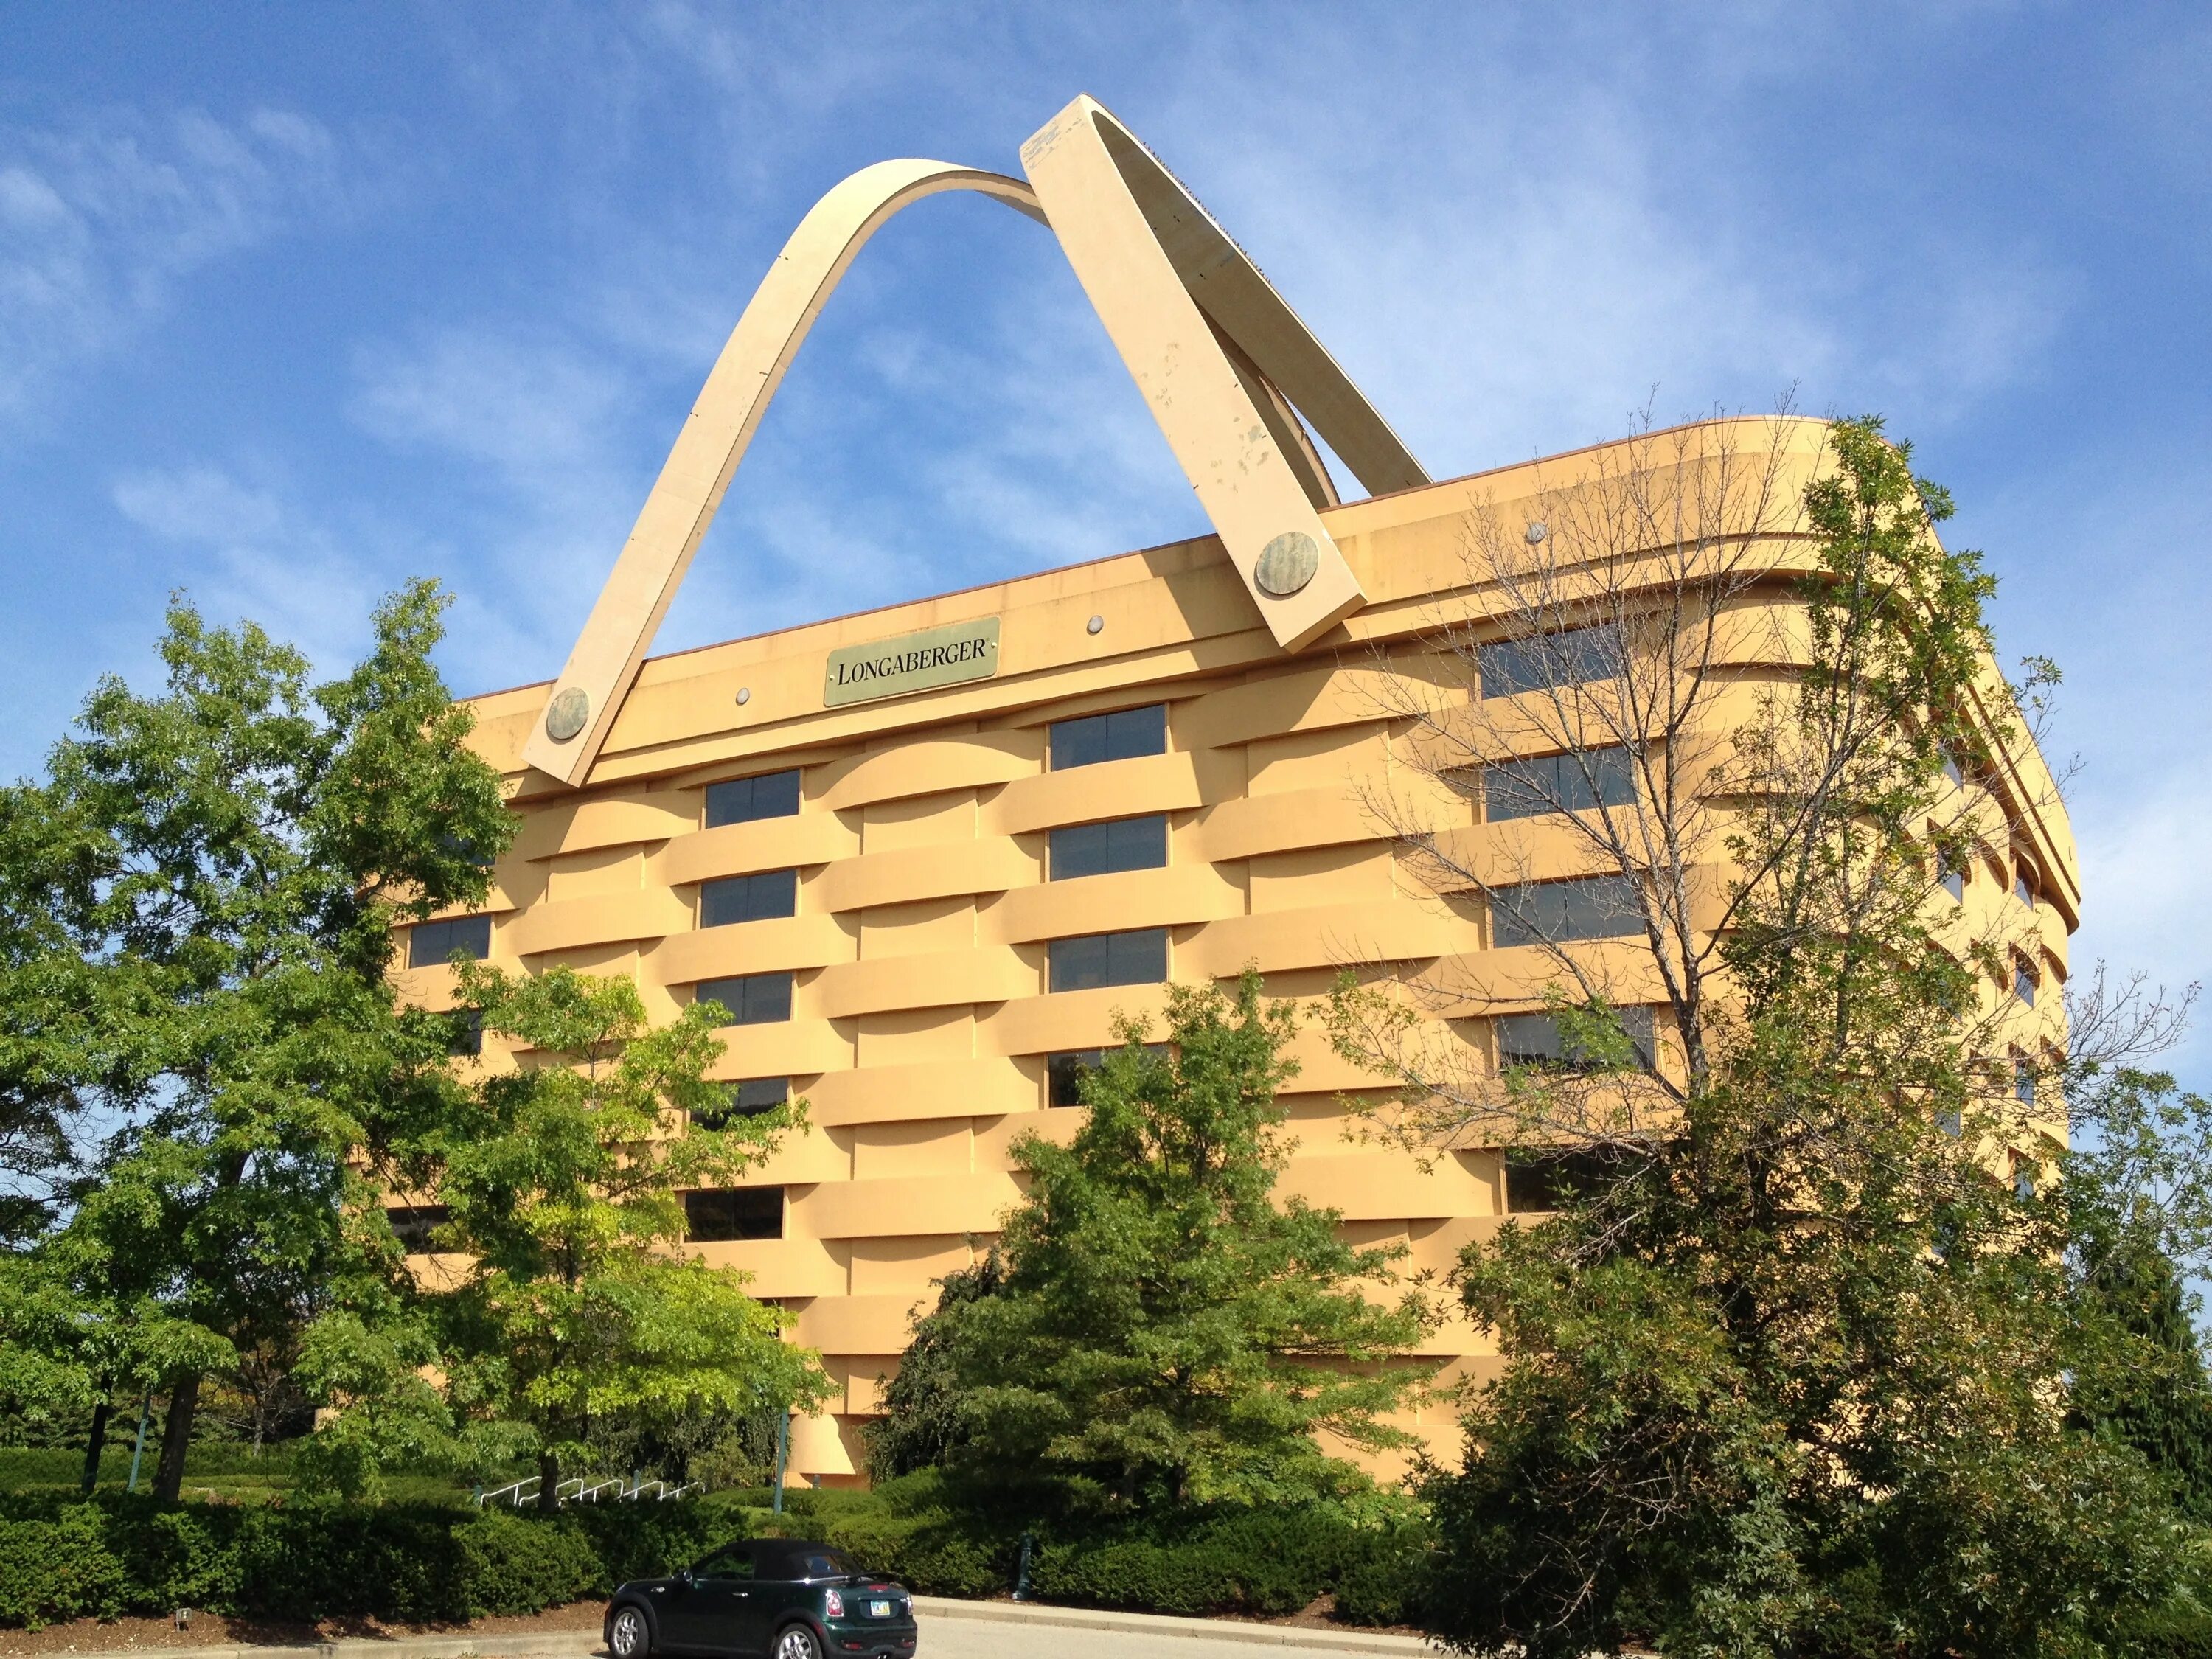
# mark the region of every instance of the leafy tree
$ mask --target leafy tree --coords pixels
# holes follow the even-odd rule
[[[465,963],[458,970],[461,1000],[481,1012],[483,1031],[512,1039],[524,1050],[515,1068],[489,1071],[471,1086],[463,1109],[400,1151],[399,1165],[418,1190],[433,1191],[451,1213],[433,1244],[468,1257],[456,1282],[431,1297],[451,1401],[460,1418],[521,1422],[535,1432],[544,1508],[554,1508],[562,1469],[586,1452],[595,1423],[618,1414],[638,1425],[673,1424],[705,1411],[744,1414],[810,1407],[830,1389],[814,1356],[780,1339],[787,1316],[744,1294],[742,1273],[711,1267],[678,1249],[686,1234],[683,1190],[732,1181],[766,1159],[783,1132],[803,1125],[803,1102],[753,1115],[726,1112],[726,1089],[704,1075],[720,1051],[718,1004],[692,1004],[673,1024],[649,1030],[635,983],[555,969],[533,978]]]
[[[871,1473],[878,1480],[892,1479],[945,1463],[966,1437],[961,1417],[963,1395],[953,1344],[963,1308],[1000,1291],[1004,1285],[1003,1261],[995,1248],[980,1262],[943,1277],[935,1310],[916,1322],[913,1337],[884,1394],[884,1413],[868,1426]]]
[[[483,899],[491,862],[512,835],[497,775],[466,747],[471,716],[453,703],[430,661],[444,600],[425,582],[396,593],[376,611],[371,653],[343,678],[313,684],[303,657],[251,625],[213,629],[180,599],[160,647],[167,684],[151,696],[104,678],[51,758],[46,781],[12,791],[0,816],[9,920],[0,948],[0,1088],[12,1112],[62,1109],[102,1131],[98,1145],[50,1205],[35,1276],[47,1294],[80,1299],[71,1340],[47,1350],[79,1370],[89,1398],[161,1372],[169,1393],[156,1491],[177,1495],[204,1376],[251,1349],[290,1351],[305,1323],[380,1281],[379,1258],[356,1247],[380,1224],[372,1191],[350,1162],[436,1096],[443,1048],[422,1019],[398,1010],[386,979],[392,921]]]
[[[2081,1144],[2064,1155],[2056,1195],[2066,1218],[2076,1316],[2087,1329],[2109,1333],[2076,1380],[2072,1402],[2077,1422],[2108,1429],[2136,1449],[2168,1480],[2180,1510],[2199,1522],[2212,1523],[2212,1384],[2192,1317],[2197,1303],[2183,1281],[2212,1267],[2212,1101],[2181,1090],[2169,1076],[2125,1068],[2075,1079],[2072,1118]]]
[[[1278,1091],[1297,1067],[1284,1051],[1293,1028],[1288,1005],[1261,1006],[1259,975],[1248,970],[1232,997],[1216,988],[1169,988],[1168,1053],[1148,1052],[1141,1022],[1120,1022],[1123,1046],[1084,1079],[1085,1121],[1066,1148],[1033,1134],[1016,1143],[1013,1158],[1029,1193],[1002,1231],[1003,1281],[993,1292],[941,1304],[933,1329],[958,1419],[956,1430],[915,1420],[938,1407],[895,1394],[892,1443],[927,1435],[949,1441],[948,1466],[988,1492],[1026,1491],[1036,1500],[1115,1512],[1159,1512],[1191,1504],[1261,1504],[1347,1493],[1364,1484],[1352,1466],[1325,1454],[1316,1436],[1373,1450],[1409,1443],[1383,1417],[1406,1398],[1415,1379],[1392,1360],[1416,1341],[1423,1324],[1413,1298],[1393,1309],[1370,1302],[1357,1281],[1385,1281],[1400,1251],[1354,1249],[1337,1238],[1338,1214],[1272,1195],[1285,1156]]]
[[[1728,465],[1687,437],[1630,446],[1626,470],[1559,503],[1541,547],[1477,538],[1517,605],[1517,696],[1454,717],[1432,700],[1433,780],[1473,793],[1486,760],[1588,851],[1633,953],[1556,942],[1523,876],[1460,864],[1453,842],[1401,816],[1401,842],[1443,890],[1470,891],[1553,959],[1560,1059],[1481,1066],[1443,1046],[1433,1013],[1469,1009],[1449,985],[1343,986],[1332,1013],[1340,1051],[1404,1085],[1388,1127],[1425,1146],[1443,1132],[1574,1160],[1552,1217],[1513,1220],[1463,1258],[1458,1279],[1470,1314],[1498,1334],[1504,1373],[1468,1401],[1466,1467],[1429,1484],[1441,1546],[1430,1599],[1433,1629],[1474,1652],[1577,1656],[1645,1635],[1667,1651],[1735,1656],[2089,1654],[2120,1650],[2131,1620],[2174,1595],[2188,1556],[2163,1484],[2136,1449],[2063,1409],[2081,1378],[2115,1375],[2146,1351],[2118,1319],[2084,1320],[2069,1269],[2069,1216],[2051,1192],[2051,1095],[2024,1096],[2007,1045],[2042,1034],[1990,981],[2015,940],[1965,935],[1937,881],[1960,861],[1989,798],[1974,781],[2035,691],[2007,687],[1991,666],[1985,573],[1932,533],[1949,504],[1870,420],[1828,426],[1825,463],[1792,517],[1770,471],[1730,498]],[[1494,758],[1526,751],[1498,723],[1517,720],[1558,741],[1583,779]],[[1764,589],[1793,595],[1765,647],[1749,634]],[[1656,1001],[1664,1022],[1638,1041],[1614,1010]],[[1724,672],[1745,658],[1797,665],[1780,684]],[[1632,801],[1597,775],[1600,750],[1621,757]]]

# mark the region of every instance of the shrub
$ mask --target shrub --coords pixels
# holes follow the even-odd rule
[[[77,1505],[53,1520],[0,1520],[0,1622],[37,1628],[52,1620],[86,1617],[112,1618],[125,1608],[127,1581],[123,1565],[102,1539],[97,1513]]]
[[[475,1616],[527,1613],[582,1599],[598,1592],[606,1569],[584,1530],[562,1520],[525,1519],[495,1510],[475,1516],[453,1529],[452,1539],[460,1558],[469,1614]]]

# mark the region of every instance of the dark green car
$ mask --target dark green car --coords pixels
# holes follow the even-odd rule
[[[612,1659],[647,1659],[654,1653],[755,1656],[763,1659],[836,1659],[842,1655],[878,1659],[915,1653],[916,1627],[911,1595],[902,1586],[864,1571],[845,1553],[825,1544],[769,1538],[726,1544],[672,1577],[625,1582],[611,1598],[604,1634]]]

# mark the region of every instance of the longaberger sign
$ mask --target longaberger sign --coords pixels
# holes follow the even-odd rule
[[[830,653],[826,668],[823,702],[829,707],[866,702],[994,676],[998,670],[1000,618],[992,617],[940,627],[873,642],[842,647]]]

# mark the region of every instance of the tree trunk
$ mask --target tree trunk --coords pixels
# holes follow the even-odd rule
[[[540,1491],[538,1496],[538,1507],[542,1513],[551,1514],[558,1509],[558,1488],[561,1479],[559,1461],[556,1454],[549,1449],[541,1452],[539,1461]]]
[[[88,1437],[87,1453],[81,1480],[81,1489],[84,1494],[90,1495],[95,1488],[111,1413],[110,1402],[103,1396],[94,1406]]]
[[[163,1502],[173,1503],[179,1500],[187,1451],[194,1424],[201,1377],[197,1372],[180,1376],[173,1386],[164,1420],[162,1445],[154,1485],[155,1494]]]

